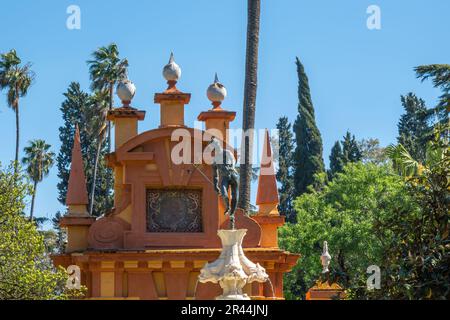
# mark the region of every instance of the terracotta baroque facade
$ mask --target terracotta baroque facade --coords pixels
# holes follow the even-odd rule
[[[198,120],[205,122],[206,131],[197,130],[186,126],[184,122],[184,109],[190,100],[190,95],[177,89],[176,84],[181,72],[172,58],[163,71],[169,85],[164,92],[155,94],[154,102],[160,105],[160,127],[138,134],[138,121],[145,119],[145,112],[129,106],[135,90],[130,80],[117,91],[124,105],[110,111],[108,117],[115,125],[115,151],[107,156],[108,163],[114,172],[114,209],[96,220],[87,213],[88,200],[78,130],[75,135],[67,199],[68,211],[60,223],[67,229],[68,241],[65,253],[53,256],[54,263],[65,267],[76,265],[80,267],[82,284],[88,287],[87,298],[98,299],[212,299],[222,293],[218,284],[198,284],[197,278],[202,267],[219,256],[221,244],[217,234],[218,229],[227,228],[228,224],[221,201],[211,185],[212,176],[211,167],[203,162],[195,166],[213,135],[220,138],[226,147],[232,149],[228,140],[227,130],[236,113],[221,108],[222,99],[213,99],[225,89],[207,93],[213,103],[213,109],[199,113]],[[266,268],[272,283],[254,283],[245,288],[246,293],[254,299],[283,299],[283,274],[290,271],[300,256],[278,249],[277,228],[284,224],[284,218],[277,212],[278,196],[270,144],[267,132],[261,168],[266,171],[259,177],[257,203],[259,210],[257,215],[248,217],[238,210],[236,214],[236,227],[248,229],[243,245],[248,258]],[[174,131],[180,129],[188,138],[181,141],[186,148],[189,144],[193,151],[185,163],[175,164],[170,156],[180,141],[172,141]],[[219,85],[216,76],[215,86]]]

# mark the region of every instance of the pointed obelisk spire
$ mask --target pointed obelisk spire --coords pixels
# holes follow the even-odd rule
[[[261,161],[260,175],[259,175],[257,195],[256,204],[260,206],[260,212],[264,214],[279,214],[276,208],[279,202],[278,192],[273,158],[272,150],[270,142],[270,138],[268,130],[266,129],[262,156]]]
[[[76,127],[72,152],[72,158],[67,192],[66,197],[66,203],[68,210],[65,216],[60,221],[60,226],[67,229],[67,245],[65,249],[65,253],[80,252],[85,251],[88,247],[88,235],[90,226],[95,222],[95,217],[90,216],[87,210],[88,198],[86,183],[81,150],[80,134],[78,124]]]
[[[69,213],[71,213],[71,206],[87,206],[88,202],[88,197],[86,185],[86,179],[85,175],[81,150],[81,145],[80,134],[78,125],[76,125],[74,140],[72,151],[72,155],[70,173],[67,192],[66,197],[66,204],[69,208]],[[82,213],[81,211],[76,213]]]

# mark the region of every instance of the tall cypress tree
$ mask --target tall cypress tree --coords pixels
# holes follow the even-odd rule
[[[64,123],[59,129],[60,135],[61,147],[57,158],[58,176],[61,179],[57,186],[59,194],[58,199],[62,204],[65,204],[71,161],[71,152],[76,123],[79,125],[81,141],[81,146],[87,184],[89,195],[92,184],[95,157],[97,148],[96,137],[94,137],[91,128],[96,116],[94,102],[91,96],[87,93],[81,90],[79,83],[73,82],[69,86],[67,91],[64,95],[66,99],[62,104],[60,110],[61,110]],[[107,152],[106,147],[104,147],[101,153],[97,176],[96,194],[98,195],[95,200],[93,215],[98,216],[105,213],[112,207],[112,198],[111,191],[107,187],[107,178],[108,172],[104,158]]]
[[[298,94],[299,98],[298,115],[294,125],[294,129],[296,140],[296,148],[294,157],[295,165],[295,172],[294,176],[295,192],[297,196],[306,193],[308,186],[316,184],[315,174],[324,173],[323,150],[322,141],[320,132],[317,127],[315,121],[315,114],[310,92],[308,79],[303,66],[297,56],[296,61],[298,77]]]
[[[425,156],[426,144],[430,137],[430,129],[428,124],[429,112],[425,105],[425,100],[418,98],[414,93],[409,93],[405,96],[401,96],[401,102],[405,112],[401,117],[398,124],[398,129],[399,135],[397,139],[399,143],[403,145],[413,157],[421,162],[425,161]]]
[[[293,223],[296,221],[296,214],[293,206],[294,194],[294,190],[293,167],[294,169],[293,156],[294,148],[293,135],[290,124],[287,117],[281,117],[278,121],[277,126],[279,137],[279,148],[278,152],[279,163],[278,170],[276,174],[276,178],[280,184],[280,188],[278,189],[280,201],[278,208],[279,212],[283,215],[285,215],[287,221]]]

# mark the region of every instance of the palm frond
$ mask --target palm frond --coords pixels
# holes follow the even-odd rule
[[[421,164],[412,157],[402,144],[396,145],[391,145],[386,148],[386,155],[392,160],[395,171],[396,169],[402,176],[409,177],[415,175],[419,172],[421,168]]]

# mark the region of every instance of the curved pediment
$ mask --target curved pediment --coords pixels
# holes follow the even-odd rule
[[[125,143],[115,151],[115,160],[119,162],[134,161],[154,161],[158,151],[162,151],[157,147],[158,142],[165,141],[171,146],[170,150],[165,150],[165,152],[172,150],[173,146],[179,144],[182,139],[190,137],[190,141],[197,144],[200,142],[202,147],[200,148],[192,146],[192,161],[199,156],[198,152],[203,152],[204,149],[208,144],[213,135],[206,131],[185,127],[165,127],[167,128],[162,128],[146,131],[134,137]],[[224,143],[229,150],[235,150],[229,145]]]

